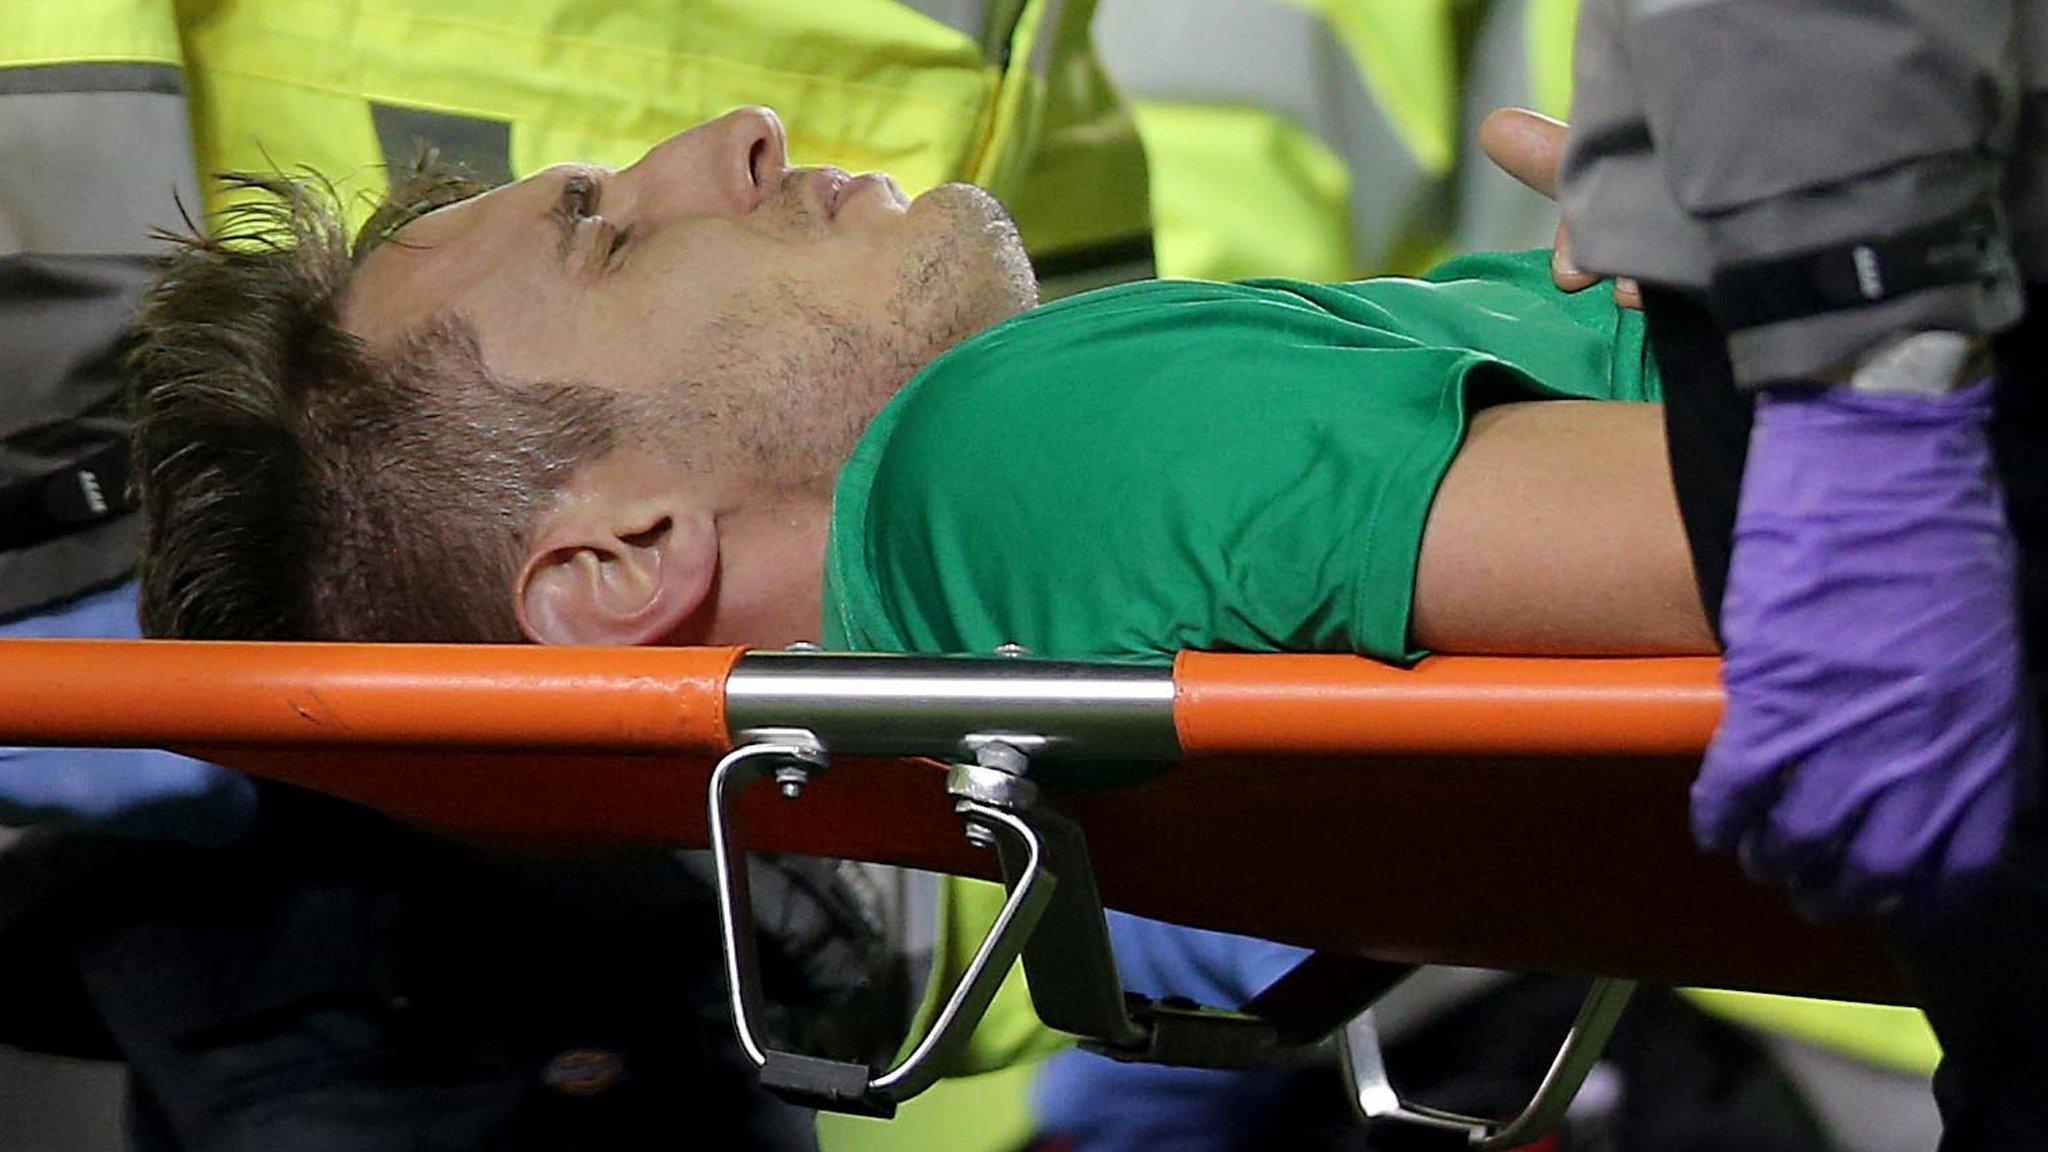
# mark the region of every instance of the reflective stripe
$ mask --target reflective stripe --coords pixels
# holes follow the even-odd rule
[[[511,160],[511,124],[507,121],[370,101],[372,120],[386,165],[393,170],[404,170],[414,163],[423,147],[437,151],[442,159],[467,165],[475,174],[494,184],[510,182],[513,176]]]
[[[1436,235],[1448,214],[1443,197],[1430,195],[1437,187],[1363,80],[1349,51],[1332,28],[1311,11],[1276,0],[1114,0],[1103,7],[1096,24],[1097,47],[1118,84],[1136,100],[1188,104],[1216,104],[1267,109],[1305,128],[1343,159],[1353,182],[1348,204],[1356,269],[1363,274],[1410,262],[1417,238]]]
[[[153,91],[84,91],[0,96],[0,180],[0,257],[24,252],[63,256],[124,255],[153,251],[149,230],[179,223],[176,196],[196,212],[201,198],[192,160],[185,99]]]
[[[18,94],[31,94],[127,92],[183,95],[181,69],[165,64],[122,62],[118,63],[58,63],[0,68],[0,97]]]
[[[45,473],[10,482],[0,482],[0,551],[16,551],[82,532],[133,512],[137,506],[132,495],[129,445],[126,436],[115,432],[88,448],[81,444],[82,455]]]
[[[1539,43],[1554,51],[1558,42],[1551,29],[1539,29],[1533,21],[1572,15],[1577,0],[1566,0],[1563,5],[1542,0],[1500,0],[1489,9],[1472,46],[1463,137],[1470,149],[1458,175],[1458,212],[1453,241],[1459,251],[1498,251],[1550,246],[1560,217],[1555,203],[1530,190],[1492,164],[1476,146],[1477,123],[1494,109],[1505,107],[1532,107],[1563,118],[1563,109],[1546,109],[1535,91],[1539,76],[1557,63],[1537,56]],[[1570,27],[1566,27],[1564,70],[1568,73]]]
[[[1033,74],[1042,78],[1048,75],[1055,57],[1055,52],[1061,41],[1062,26],[1065,19],[1066,0],[1044,0],[1042,12],[1037,27],[1036,40],[1026,66]]]
[[[110,352],[115,347],[144,291],[157,275],[144,257],[59,257],[18,255],[0,258],[0,412],[0,481],[44,473],[68,460],[70,444],[52,444],[53,429],[77,413],[114,405],[123,385]]]
[[[1625,0],[1632,16],[1641,17],[1652,16],[1685,7],[1698,6],[1723,2],[1723,0]]]
[[[1447,178],[1456,161],[1459,99],[1461,26],[1472,21],[1461,13],[1474,7],[1463,0],[1406,0],[1399,4],[1380,0],[1323,0],[1329,21],[1393,132],[1401,139],[1424,173]]]
[[[1125,94],[1140,101],[1247,106],[1271,110],[1312,131],[1337,153],[1348,154],[1336,106],[1347,98],[1365,97],[1352,65],[1319,15],[1282,0],[1107,0],[1099,11],[1095,31],[1099,54]]]
[[[44,258],[16,256],[0,258],[0,397],[0,486],[27,477],[47,475],[95,445],[122,434],[126,423],[119,413],[122,384],[112,352],[127,326],[135,304],[156,272],[143,258],[86,257]],[[139,518],[127,517],[24,548],[0,552],[0,618],[74,595],[84,589],[112,581],[131,569],[138,551]]]
[[[171,0],[0,0],[0,482],[49,473],[91,446],[125,434],[116,349],[142,291],[157,273],[142,256],[154,248],[148,229],[177,222],[174,191],[198,212],[199,197],[180,69],[180,39]],[[0,553],[0,617],[31,611],[127,576],[140,550],[140,517],[127,516],[35,545]]]
[[[904,6],[965,35],[980,44],[988,27],[989,6],[986,0],[899,0]]]

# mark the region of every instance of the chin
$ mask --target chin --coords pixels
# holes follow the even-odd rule
[[[915,199],[907,214],[909,236],[895,275],[896,289],[889,310],[900,338],[898,362],[906,369],[906,377],[940,353],[992,325],[1032,306],[1037,300],[1036,282],[1015,224],[1000,202],[985,190],[969,183],[939,185]]]
[[[967,183],[948,183],[932,189],[913,201],[911,214],[923,210],[940,253],[938,265],[955,294],[963,318],[973,326],[958,333],[960,338],[1038,303],[1037,282],[1014,219],[997,198],[981,187]]]

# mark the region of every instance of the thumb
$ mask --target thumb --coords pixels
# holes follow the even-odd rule
[[[1560,221],[1555,237],[1552,251],[1551,266],[1553,281],[1561,291],[1575,292],[1597,283],[1600,277],[1580,270],[1573,257],[1570,233],[1567,225]]]

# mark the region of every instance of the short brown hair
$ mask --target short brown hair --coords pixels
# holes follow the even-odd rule
[[[339,302],[360,257],[416,215],[479,190],[477,183],[427,162],[405,177],[352,241],[335,188],[312,175],[236,175],[223,178],[247,199],[224,213],[211,237],[188,225],[139,318],[132,368],[136,475],[146,520],[140,609],[147,634],[191,638],[518,641],[511,596],[522,545],[540,511],[575,467],[614,448],[622,422],[615,395],[582,383],[508,383],[487,372],[471,328],[456,315],[439,316],[387,350],[372,351],[340,325]]]

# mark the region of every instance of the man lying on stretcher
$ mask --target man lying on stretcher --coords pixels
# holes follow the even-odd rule
[[[911,200],[886,177],[789,167],[775,117],[744,109],[673,138],[624,171],[562,166],[485,194],[442,180],[405,189],[353,253],[317,187],[269,181],[278,205],[245,212],[246,237],[192,243],[169,271],[142,320],[136,441],[149,526],[142,609],[150,633],[192,637],[781,645],[801,638],[870,651],[981,652],[1012,642],[1048,657],[1158,658],[1184,648],[1353,651],[1400,661],[1425,649],[1532,654],[1710,652],[1667,468],[1641,321],[1603,290],[1560,293],[1542,253],[1461,258],[1428,277],[1343,284],[1147,282],[1038,306],[1030,267],[1002,208],[977,188],[949,184]]]
[[[190,636],[776,645],[819,633],[852,647],[971,652],[1014,640],[1046,656],[1140,656],[1196,647],[1352,650],[1398,660],[1422,648],[1532,654],[1710,651],[1651,409],[1658,392],[1638,321],[1602,292],[1558,293],[1541,254],[1463,258],[1426,277],[1345,284],[1146,282],[1037,307],[1030,267],[1002,208],[978,188],[949,184],[910,200],[886,176],[789,167],[773,114],[745,109],[676,136],[620,172],[568,165],[419,214],[473,190],[443,179],[404,189],[351,259],[337,221],[309,186],[279,186],[291,203],[244,214],[258,247],[229,238],[191,245],[159,287],[141,327],[138,446],[151,521],[143,607],[152,632]]]

